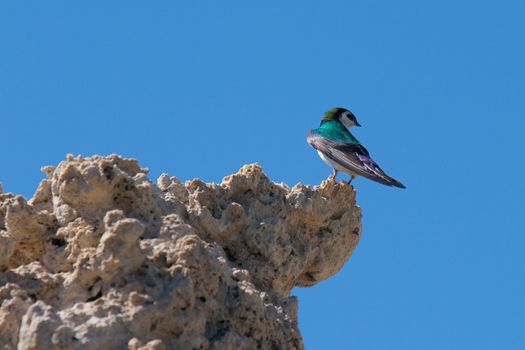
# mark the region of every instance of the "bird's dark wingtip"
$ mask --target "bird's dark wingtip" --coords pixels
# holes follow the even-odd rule
[[[387,178],[385,179],[388,181],[384,183],[386,184],[393,187],[397,187],[402,189],[406,189],[406,186],[400,182],[393,178],[385,174]]]
[[[406,189],[406,186],[399,182],[400,181],[394,180],[395,182],[391,185],[402,189]]]

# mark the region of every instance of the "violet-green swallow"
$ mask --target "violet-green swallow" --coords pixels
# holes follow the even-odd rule
[[[370,156],[369,153],[349,131],[349,129],[355,126],[362,126],[358,123],[354,114],[348,110],[343,108],[333,108],[325,113],[319,128],[310,131],[307,137],[307,142],[316,149],[319,155],[323,161],[333,168],[333,172],[330,177],[335,179],[338,172],[343,172],[351,176],[349,183],[357,176],[362,176],[388,186],[395,186],[401,188],[406,188],[403,184],[386,174]]]

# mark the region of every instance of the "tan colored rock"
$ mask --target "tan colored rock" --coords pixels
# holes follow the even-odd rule
[[[87,158],[70,156],[56,167],[42,168],[47,175],[31,200],[0,192],[0,349],[132,349],[303,349],[297,322],[297,299],[289,294],[294,286],[311,286],[335,274],[350,256],[359,240],[361,232],[361,212],[355,201],[356,192],[347,184],[328,180],[313,188],[299,184],[292,188],[271,182],[257,164],[244,166],[238,173],[224,178],[221,184],[207,184],[197,179],[184,183],[164,173],[154,185],[147,177],[147,170],[139,167],[137,161],[113,155],[106,157],[95,156]]]

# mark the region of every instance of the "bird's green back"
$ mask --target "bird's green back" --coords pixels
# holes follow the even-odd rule
[[[343,124],[338,121],[332,120],[323,121],[320,127],[314,130],[313,131],[321,136],[334,141],[344,142],[354,144],[359,144],[359,142],[346,128]]]

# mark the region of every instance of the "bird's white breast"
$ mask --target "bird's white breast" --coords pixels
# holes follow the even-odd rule
[[[321,159],[329,166],[337,171],[343,172],[347,174],[355,176],[360,176],[332,160],[328,157],[318,150],[319,151],[317,151]]]
[[[328,157],[324,155],[320,150],[317,151],[321,159],[327,164],[334,169],[335,169],[338,171],[347,172],[347,169],[346,169],[337,163],[333,161]]]

